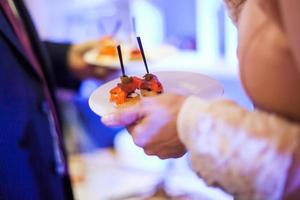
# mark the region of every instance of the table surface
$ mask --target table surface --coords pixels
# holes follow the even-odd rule
[[[202,180],[196,176],[190,168],[187,155],[179,159],[161,160],[155,157],[150,157],[144,154],[142,150],[137,147],[133,144],[129,135],[124,131],[118,135],[116,146],[118,146],[114,149],[101,149],[87,153],[71,155],[69,161],[71,177],[72,177],[73,187],[76,199],[81,200],[107,200],[128,199],[124,197],[136,194],[136,198],[127,198],[130,199],[142,199],[141,195],[151,195],[154,191],[158,183],[164,180],[166,191],[170,194],[175,195],[192,194],[199,195],[205,199],[221,199],[228,200],[233,198],[218,189],[212,188],[208,188]]]

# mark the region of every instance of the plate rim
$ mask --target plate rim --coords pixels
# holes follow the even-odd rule
[[[220,87],[218,88],[220,93],[217,95],[215,96],[222,97],[224,94],[224,88],[220,81],[216,80],[216,79],[205,74],[199,73],[199,72],[181,71],[170,70],[166,71],[155,71],[151,73],[158,74],[158,76],[162,73],[187,73],[191,74],[200,75],[214,82],[216,82],[214,83]],[[107,85],[108,85],[118,80],[118,78],[113,79],[101,85],[94,90],[89,97],[88,102],[90,109],[97,115],[101,117],[106,114],[101,114],[94,108],[96,107],[97,109],[98,105],[93,101],[93,96],[96,96],[98,90],[99,90]],[[114,107],[113,110],[117,110],[118,109]],[[134,76],[140,76],[140,74],[138,74]],[[135,75],[130,75],[133,76]]]

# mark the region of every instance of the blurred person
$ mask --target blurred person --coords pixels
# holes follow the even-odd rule
[[[96,46],[96,42],[90,42],[74,45],[49,43],[49,42],[42,43],[39,39],[34,26],[22,0],[0,0],[0,92],[0,166],[0,199],[11,200],[32,200],[45,199],[54,200],[73,199],[72,192],[62,137],[61,127],[55,99],[55,78],[60,86],[76,86],[81,79],[89,77],[105,78],[116,71],[99,70],[86,64],[81,56],[88,50]]]
[[[253,111],[248,111],[230,100],[221,100],[207,101],[194,96],[188,97],[172,94],[166,94],[151,98],[144,99],[137,105],[108,115],[102,118],[103,122],[110,126],[127,126],[136,144],[144,149],[145,153],[149,155],[156,155],[163,159],[180,157],[186,153],[190,153],[193,170],[210,185],[220,187],[231,194],[237,199],[269,199],[299,199],[300,195],[300,39],[300,1],[296,0],[225,0],[231,16],[239,31],[239,43],[238,54],[240,66],[240,76],[245,89],[257,109]]]

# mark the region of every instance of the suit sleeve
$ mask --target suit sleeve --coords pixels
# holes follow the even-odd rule
[[[50,58],[51,63],[55,81],[57,86],[60,87],[72,89],[76,89],[80,86],[80,81],[74,77],[72,73],[69,69],[67,60],[67,56],[69,49],[71,45],[67,43],[57,43],[46,41],[44,43],[48,54]]]
[[[281,199],[284,195],[289,173],[294,157],[299,150],[300,124],[294,124],[273,114],[260,111],[254,111],[250,112],[242,108],[231,101],[227,100],[220,100],[213,102],[208,102],[195,97],[189,97],[184,103],[179,115],[177,123],[179,135],[181,140],[185,145],[190,155],[193,168],[197,174],[205,180],[209,185],[218,186],[230,193],[234,195],[236,199],[243,199],[247,200],[256,199]]]

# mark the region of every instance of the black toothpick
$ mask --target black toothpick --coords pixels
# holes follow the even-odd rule
[[[145,66],[147,73],[148,75],[149,73],[149,71],[145,55],[143,47],[141,40],[141,38],[139,37],[137,37],[137,41],[141,52],[142,56]]]
[[[124,78],[126,76],[125,72],[125,68],[124,67],[122,55],[121,46],[119,45],[118,44],[117,49],[119,58],[122,71],[122,74]]]

